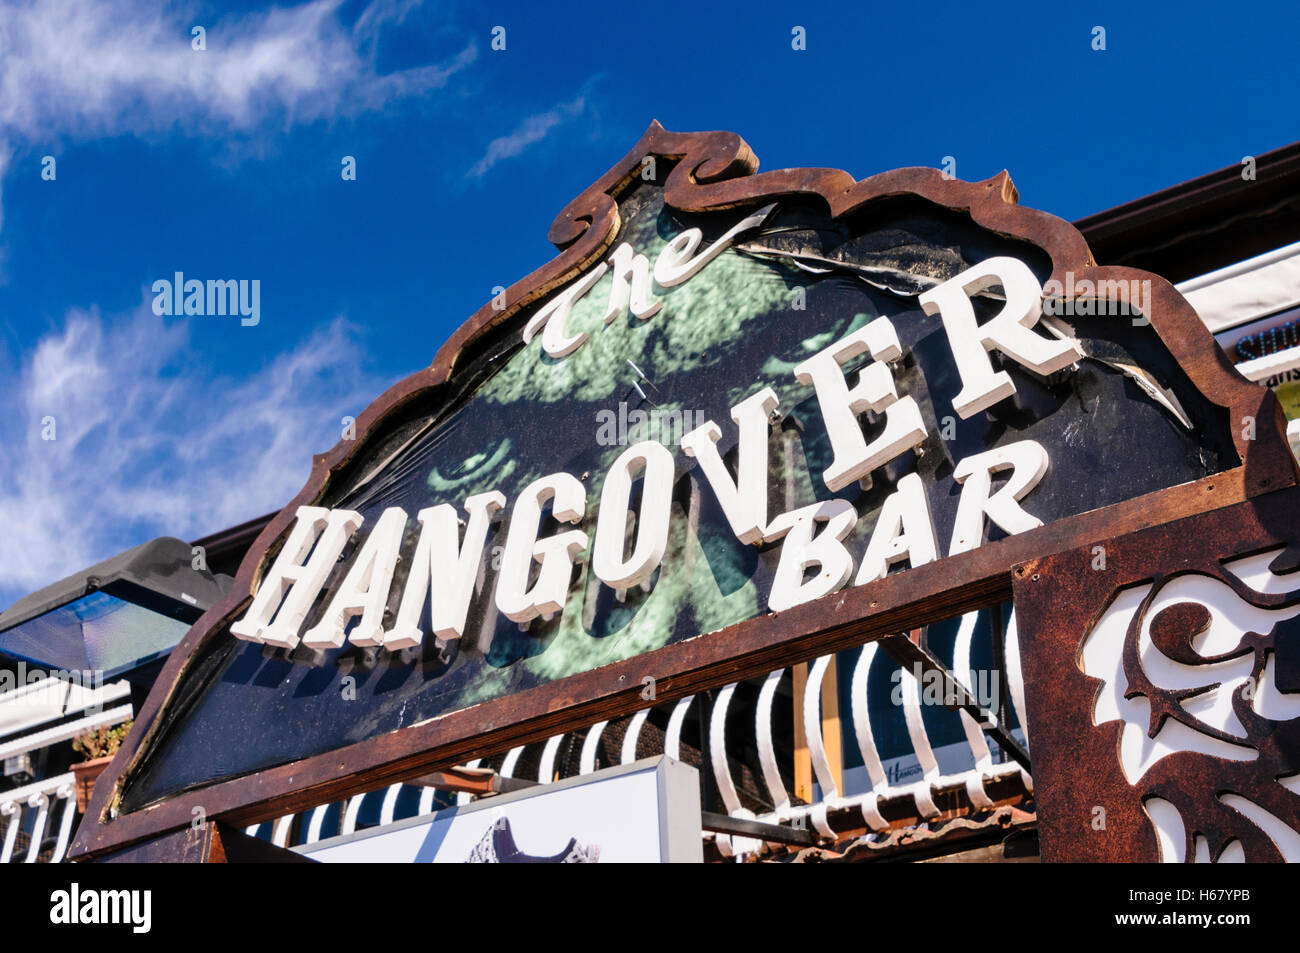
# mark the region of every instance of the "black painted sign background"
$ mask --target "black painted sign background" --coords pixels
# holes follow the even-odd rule
[[[512,502],[520,489],[541,475],[565,470],[588,487],[588,514],[580,526],[592,538],[603,476],[626,443],[659,433],[627,434],[633,411],[687,414],[720,423],[724,458],[736,444],[729,408],[766,385],[778,392],[782,416],[770,439],[770,516],[834,495],[854,503],[860,519],[846,545],[860,559],[881,503],[902,475],[916,471],[926,486],[942,552],[948,549],[960,487],[951,476],[957,461],[1016,440],[1037,440],[1048,452],[1052,467],[1021,505],[1044,523],[1215,473],[1238,464],[1225,411],[1210,404],[1193,388],[1152,329],[1122,316],[1067,317],[1090,357],[1046,381],[993,354],[1015,383],[1016,396],[964,421],[951,409],[960,381],[941,322],[918,307],[915,294],[995,254],[1019,257],[1044,281],[1051,268],[1035,247],[992,235],[960,216],[914,198],[877,202],[851,219],[833,222],[810,204],[783,201],[759,231],[745,236],[687,283],[663,293],[663,310],[643,322],[628,315],[602,327],[607,279],[575,308],[567,327],[591,334],[581,349],[557,361],[520,336],[531,311],[517,317],[457,365],[458,398],[411,405],[340,474],[320,505],[356,509],[367,519],[325,588],[331,591],[384,508],[399,505],[411,516],[406,553],[413,545],[417,510],[497,488]],[[400,654],[346,646],[323,654],[276,650],[226,637],[216,640],[178,688],[152,751],[127,782],[121,807],[128,812],[192,787],[314,755],[764,614],[781,543],[751,547],[735,539],[707,483],[673,441],[677,464],[670,548],[648,592],[636,587],[621,601],[580,562],[564,613],[521,629],[494,609],[491,556],[485,559],[464,639]],[[867,490],[855,483],[833,495],[820,479],[831,454],[816,398],[792,373],[793,366],[878,315],[891,318],[906,353],[895,369],[898,391],[919,402],[929,436],[922,447],[876,472]],[[650,258],[684,228],[698,226],[711,241],[751,209],[688,216],[664,207],[660,186],[642,182],[621,199],[622,240]],[[1195,430],[1151,397],[1120,365],[1141,368],[1174,394]],[[991,294],[976,302],[981,321],[995,313],[1001,301]],[[509,510],[488,538],[488,551],[505,541]],[[399,600],[405,571],[400,563],[389,608]],[[323,598],[306,621],[310,627],[323,609]]]

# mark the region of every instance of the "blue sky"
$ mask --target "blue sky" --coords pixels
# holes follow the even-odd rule
[[[1286,144],[1299,136],[1292,61],[1300,17],[1296,4],[1181,4],[1143,11],[1132,4],[752,3],[719,11],[706,4],[323,2],[283,6],[41,0],[0,6],[0,520],[9,542],[0,552],[0,604],[157,534],[194,538],[284,505],[303,484],[312,455],[334,445],[342,424],[391,383],[429,363],[440,344],[501,285],[508,285],[552,257],[545,233],[558,210],[627,151],[654,118],[671,130],[731,129],[747,139],[766,168],[833,165],[858,175],[955,158],[957,176],[974,181],[1008,168],[1024,203],[1072,220]],[[156,317],[150,285],[178,270],[190,277],[261,280],[261,322],[250,328],[231,317]],[[357,180],[341,179],[342,156],[356,157]],[[793,27],[806,28],[806,50],[791,49]],[[506,50],[492,50],[493,27],[505,26]],[[41,179],[43,156],[55,157],[55,180]],[[1093,27],[1104,26],[1106,50],[1092,50]],[[193,26],[205,28],[206,50],[192,49]],[[54,417],[54,440],[42,439],[44,418]]]

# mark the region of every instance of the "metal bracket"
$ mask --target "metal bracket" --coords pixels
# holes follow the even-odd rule
[[[880,640],[881,647],[910,673],[918,664],[925,673],[936,672],[943,681],[944,707],[954,711],[965,711],[973,717],[981,729],[1013,760],[1027,771],[1031,771],[1029,754],[1003,726],[995,713],[985,708],[953,674],[948,667],[928,650],[906,636],[900,635]]]
[[[509,777],[504,777],[489,769],[454,767],[415,778],[405,783],[435,788],[439,790],[468,793],[480,796],[486,796],[511,792],[537,786],[538,782]]]
[[[725,814],[710,812],[702,812],[702,829],[718,833],[761,839],[767,841],[800,846],[815,846],[822,842],[813,830],[796,828],[730,816]]]

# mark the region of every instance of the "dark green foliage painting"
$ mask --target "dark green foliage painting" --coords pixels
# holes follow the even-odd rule
[[[489,534],[463,637],[395,652],[346,644],[324,652],[277,649],[224,636],[209,643],[173,696],[157,743],[128,781],[121,807],[131,811],[186,789],[314,755],[712,632],[764,613],[782,544],[746,545],[734,536],[711,486],[677,443],[684,432],[712,420],[722,432],[718,450],[734,467],[737,433],[729,408],[767,386],[779,396],[768,445],[769,517],[836,496],[853,505],[859,519],[844,544],[860,560],[883,502],[902,476],[916,472],[925,484],[942,556],[948,551],[960,489],[952,474],[961,459],[1014,441],[1035,440],[1047,450],[1052,467],[1021,504],[1043,523],[1219,472],[1237,464],[1226,420],[1195,391],[1150,326],[1115,317],[1075,318],[1071,328],[1088,355],[1073,368],[1042,378],[994,352],[989,359],[1011,375],[1016,394],[965,420],[951,406],[961,383],[941,320],[921,310],[917,295],[990,256],[1018,257],[1043,281],[1051,267],[1041,249],[986,232],[962,215],[912,197],[878,200],[844,220],[832,220],[817,201],[782,200],[686,282],[653,290],[662,307],[642,320],[627,310],[605,321],[615,275],[609,270],[573,306],[563,325],[568,335],[587,334],[584,344],[559,359],[545,353],[540,333],[525,341],[527,321],[555,295],[533,304],[466,350],[447,388],[402,408],[332,480],[319,506],[355,510],[365,517],[305,624],[314,624],[383,510],[400,506],[410,517],[388,608],[396,612],[418,532],[417,511],[495,489],[508,501]],[[587,509],[579,528],[592,539],[605,475],[628,444],[658,439],[676,455],[668,549],[649,581],[618,592],[594,577],[588,553],[578,555],[563,611],[522,626],[499,613],[492,598],[512,505],[522,488],[546,474],[568,472],[587,489]],[[891,367],[899,395],[914,397],[924,418],[927,439],[862,480],[832,494],[821,477],[833,455],[814,388],[795,379],[794,366],[882,315],[894,323],[904,355]],[[620,197],[620,232],[610,250],[625,242],[651,262],[685,229],[700,228],[706,246],[761,206],[687,215],[666,207],[659,184],[638,181]],[[998,295],[987,292],[973,302],[982,321],[998,310]],[[867,440],[882,426],[874,414],[861,417]],[[843,368],[851,380],[868,355]],[[1152,385],[1176,400],[1153,398]],[[548,516],[542,534],[558,529]]]

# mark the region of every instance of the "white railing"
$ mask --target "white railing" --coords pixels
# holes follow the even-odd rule
[[[838,769],[833,741],[824,732],[831,720],[822,713],[823,687],[835,659],[827,655],[812,662],[793,702],[801,716],[811,776],[817,787],[815,804],[795,804],[782,779],[773,720],[777,693],[788,680],[789,668],[770,672],[759,686],[752,723],[740,728],[729,715],[738,684],[724,686],[700,715],[708,724],[705,760],[710,767],[723,810],[732,817],[809,828],[833,840],[830,812],[858,811],[867,830],[883,832],[890,826],[880,810],[881,801],[912,800],[918,819],[938,816],[937,792],[963,789],[972,810],[993,808],[985,784],[1018,774],[1026,790],[1032,792],[1032,779],[1014,761],[995,762],[984,733],[968,714],[961,713],[965,748],[954,757],[952,745],[944,751],[948,772],[943,772],[922,713],[922,692],[909,671],[900,681],[901,709],[912,753],[906,757],[920,776],[903,784],[891,778],[874,736],[867,688],[872,675],[892,674],[900,667],[873,642],[860,649],[851,670],[849,694],[853,739],[844,738],[843,745],[856,744],[866,771],[851,784]],[[69,773],[0,794],[0,863],[37,861],[43,843],[57,831],[51,861],[63,860],[77,815],[73,775]],[[355,832],[364,812],[381,824],[435,809],[436,789],[399,783],[247,828],[248,833],[284,847]],[[537,764],[535,781],[545,784],[556,779],[558,758],[567,736],[562,733],[536,746],[521,746],[508,751],[496,772],[505,778],[518,777],[521,764]],[[741,746],[758,752],[755,775],[766,789],[771,809],[756,815],[744,806],[731,769]],[[1006,678],[1012,709],[1025,723],[1024,696],[1013,616],[1002,635]],[[969,690],[975,688],[971,654],[977,614],[962,617],[953,649],[951,671]],[[681,759],[682,731],[696,697],[690,696],[668,703],[662,749],[670,757]],[[652,705],[629,718],[614,757],[625,765],[648,755],[642,740]],[[583,776],[603,767],[601,740],[610,722],[600,722],[585,729],[576,773]],[[762,848],[762,842],[748,837],[706,833],[722,856],[740,858]],[[71,724],[12,739],[5,748],[31,750],[68,737]],[[132,716],[129,704],[77,720],[76,729],[122,721]],[[29,836],[25,849],[16,850],[20,830]],[[475,796],[461,792],[455,802],[465,805]],[[398,803],[405,793],[406,808],[399,812]]]
[[[114,708],[86,715],[73,721],[17,737],[0,744],[0,758],[8,758],[49,747],[55,744],[75,738],[84,732],[103,727],[111,727],[125,722],[133,718],[133,707],[129,702]]]
[[[0,864],[19,862],[33,863],[37,861],[48,832],[57,832],[57,839],[50,862],[59,864],[65,856],[77,813],[74,774],[67,773],[12,790],[0,793],[0,825],[4,826],[4,837],[0,850]],[[25,828],[29,839],[25,850],[16,858],[15,849],[19,832]]]
[[[836,836],[828,821],[829,811],[858,810],[867,829],[881,833],[890,826],[877,807],[881,801],[910,797],[920,819],[939,815],[936,796],[940,790],[963,789],[973,810],[993,809],[985,784],[1018,774],[1026,791],[1032,792],[1032,778],[1014,761],[995,763],[986,737],[970,715],[960,712],[965,735],[966,763],[960,770],[943,774],[923,718],[921,690],[909,671],[901,680],[902,707],[913,756],[920,768],[920,778],[901,785],[891,782],[873,734],[867,698],[868,680],[875,666],[900,668],[875,642],[860,649],[851,677],[851,718],[856,742],[866,768],[865,791],[849,794],[839,791],[821,711],[822,688],[833,658],[825,655],[809,665],[801,696],[794,700],[801,712],[813,774],[821,799],[812,804],[793,804],[782,780],[773,732],[773,713],[777,691],[788,669],[770,672],[759,690],[751,734],[738,737],[726,727],[736,683],[720,689],[709,713],[708,750],[702,753],[710,765],[724,809],[732,817],[811,828],[829,839]],[[246,829],[249,834],[289,847],[295,819],[299,818],[297,843],[314,843],[326,837],[355,832],[363,807],[377,808],[380,825],[395,821],[397,800],[409,786],[400,783]],[[757,816],[743,806],[730,766],[737,746],[752,740],[759,756],[759,772],[774,808]],[[1008,696],[1021,725],[1025,723],[1024,691],[1013,615],[1002,635]],[[963,616],[955,642],[951,670],[968,690],[973,689],[972,644],[977,614]],[[680,759],[682,729],[695,695],[672,701],[662,748],[666,755]],[[600,722],[585,730],[577,774],[585,775],[597,770],[601,738],[609,723]],[[638,745],[650,708],[631,717],[618,750],[619,764],[638,760]],[[761,841],[739,836],[705,833],[724,857],[742,857],[763,847]],[[545,784],[556,779],[556,758],[566,736],[558,735],[541,744],[536,781]],[[509,751],[497,772],[504,777],[516,777],[526,746]],[[437,791],[419,786],[417,815],[432,811]],[[332,807],[339,813],[337,829],[325,830],[325,820]],[[463,805],[475,796],[463,793],[456,800]],[[479,759],[465,767],[479,767]]]
[[[833,658],[825,655],[811,664],[800,703],[813,773],[822,797],[814,804],[792,805],[782,784],[771,732],[772,701],[783,670],[770,673],[760,694],[755,731],[763,778],[775,809],[756,816],[742,807],[732,779],[726,749],[726,709],[735,686],[728,686],[719,696],[711,716],[710,760],[726,812],[733,817],[810,827],[826,838],[836,838],[827,818],[830,810],[858,810],[867,828],[881,832],[890,826],[877,808],[881,800],[906,797],[915,801],[917,817],[930,818],[940,814],[934,798],[940,789],[964,788],[973,809],[990,809],[994,806],[985,789],[986,782],[1010,775],[1019,775],[1027,791],[1032,791],[1032,778],[1014,762],[994,763],[985,736],[969,713],[960,712],[970,756],[970,766],[951,774],[942,774],[923,718],[919,685],[909,672],[900,681],[903,711],[913,754],[922,770],[920,780],[897,786],[888,779],[873,733],[867,699],[868,679],[873,666],[882,664],[896,668],[898,664],[879,651],[879,643],[869,643],[860,650],[851,681],[851,713],[855,739],[865,766],[869,787],[863,792],[848,797],[838,790],[820,715],[822,684]],[[1024,725],[1024,695],[1013,616],[1005,634],[1006,678],[1013,708]],[[972,689],[971,642],[977,614],[971,613],[962,618],[954,651],[953,674],[968,690]],[[717,834],[714,841],[722,856],[737,856],[756,851],[762,844],[754,839]]]
[[[59,745],[86,731],[120,724],[132,719],[134,711],[130,699],[130,686],[125,680],[90,689],[48,678],[0,694],[0,722],[5,725],[6,740],[0,743],[0,758],[13,758]],[[74,774],[70,772],[0,793],[0,863],[37,862],[44,842],[51,836],[57,837],[49,862],[60,863],[66,854],[78,814]],[[28,838],[25,849],[17,849],[20,833]],[[69,722],[58,720],[75,715]]]

